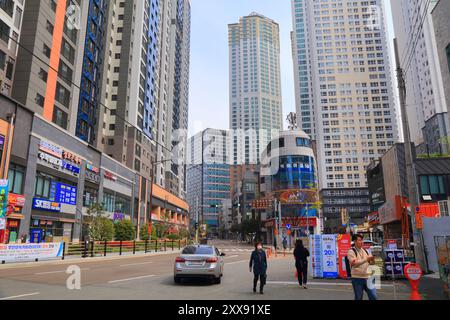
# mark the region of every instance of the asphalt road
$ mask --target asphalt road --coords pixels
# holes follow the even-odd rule
[[[268,277],[264,295],[252,293],[252,275],[247,268],[251,247],[224,242],[217,245],[226,253],[224,276],[220,285],[211,284],[207,281],[190,281],[175,285],[173,278],[173,264],[177,254],[153,255],[133,257],[90,259],[73,261],[55,262],[44,264],[36,263],[12,267],[0,267],[0,300],[26,299],[52,300],[103,299],[110,300],[123,299],[164,300],[168,299],[187,300],[273,300],[281,299],[290,300],[353,300],[353,293],[349,281],[311,279],[308,289],[299,288],[294,277],[295,270],[291,254],[269,258]],[[406,283],[397,283],[395,292],[391,282],[384,282],[378,293],[380,300],[409,299],[409,289]],[[77,265],[81,270],[81,290],[68,290],[66,283],[69,276],[66,271],[70,265]]]

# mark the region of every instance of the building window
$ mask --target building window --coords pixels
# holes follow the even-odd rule
[[[50,187],[52,180],[53,179],[49,176],[44,174],[38,173],[36,175],[35,196],[39,198],[48,199],[49,199],[50,195]]]
[[[15,194],[23,194],[23,184],[25,173],[25,168],[14,164],[11,164],[9,168],[8,178],[9,182],[9,192]]]
[[[67,129],[67,124],[68,118],[67,113],[56,107],[54,109],[53,118],[53,122],[64,129]]]
[[[450,72],[450,42],[446,48],[447,59],[448,63],[449,70]]]

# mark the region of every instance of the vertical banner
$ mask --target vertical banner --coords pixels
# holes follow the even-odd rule
[[[339,277],[346,280],[347,276],[345,261],[345,257],[346,257],[348,252],[351,248],[351,238],[349,234],[339,234],[337,238],[338,253],[339,261]]]
[[[322,263],[322,248],[321,243],[322,245],[322,240],[320,235],[314,235],[310,236],[310,249],[312,264],[311,262],[313,274],[314,279],[315,278],[322,278],[323,276]]]
[[[9,187],[8,180],[2,180],[4,179],[0,180],[0,243],[4,243],[6,240],[5,233],[7,221],[6,218],[7,213],[8,197],[8,193]]]
[[[336,235],[322,235],[322,240],[323,268],[322,266],[323,272],[323,278],[337,278],[338,274],[337,262],[336,241]]]

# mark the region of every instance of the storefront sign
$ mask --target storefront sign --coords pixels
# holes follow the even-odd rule
[[[42,210],[54,212],[60,212],[61,210],[61,204],[57,202],[48,201],[48,200],[34,198],[32,208],[38,210]]]
[[[322,244],[323,266],[323,278],[337,278],[338,274],[337,264],[336,239],[336,235],[322,235]]]
[[[9,184],[8,180],[0,180],[0,218],[5,218],[7,213],[8,199]]]
[[[117,177],[113,175],[114,174],[108,171],[105,171],[104,176],[107,179],[113,181],[117,181]]]
[[[379,214],[378,212],[372,212],[374,213],[370,213],[367,217],[367,220],[370,226],[378,225],[380,223]]]
[[[346,280],[347,276],[345,261],[345,257],[347,256],[348,252],[351,248],[351,238],[349,234],[339,234],[337,238],[338,251],[339,263],[339,277]]]
[[[113,216],[113,220],[115,221],[119,221],[120,219],[120,221],[125,219],[125,215],[122,213],[114,213]]]
[[[316,204],[318,201],[318,193],[314,190],[308,189],[304,189],[302,190],[292,190],[286,191],[280,194],[280,201],[284,204],[311,204],[309,205]]]
[[[40,150],[43,151],[48,154],[56,157],[61,159],[63,155],[63,151],[61,148],[51,144],[45,141],[41,140],[40,143]]]
[[[63,157],[64,159],[69,161],[78,165],[81,165],[82,163],[82,159],[79,157],[68,151],[64,150],[63,151]]]
[[[71,172],[77,175],[81,174],[80,173],[80,168],[70,163],[63,160],[62,163],[62,167],[63,169]]]
[[[97,174],[101,173],[100,172],[100,169],[96,167],[89,163],[86,164],[86,169]]]
[[[15,207],[23,207],[25,204],[26,199],[24,195],[11,194],[11,192],[8,196],[8,202],[9,204],[14,206]]]
[[[2,135],[0,135],[0,149],[3,149],[5,140],[5,137]]]
[[[45,243],[41,244],[0,244],[0,261],[13,262],[32,261],[36,259],[45,259],[62,257],[63,252],[63,243]]]
[[[62,167],[63,160],[62,162],[62,160],[58,158],[43,152],[39,152],[38,156],[40,160],[47,162],[52,165],[57,166],[58,168]]]
[[[86,170],[85,173],[85,178],[89,181],[99,184],[100,182],[100,176],[97,174],[96,174],[93,172]]]
[[[77,189],[77,187],[72,186],[60,183],[55,183],[55,202],[71,205],[76,205]]]
[[[6,220],[7,222],[6,218],[0,218],[0,230],[5,230],[6,228]]]

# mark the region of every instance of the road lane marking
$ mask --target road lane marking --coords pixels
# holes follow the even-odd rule
[[[36,273],[33,275],[44,275],[51,274],[62,273],[66,273],[66,270],[63,270],[59,271],[54,271],[44,272]],[[80,271],[86,271],[90,269],[87,268],[82,268],[84,269],[80,269]]]
[[[319,282],[308,282],[307,286],[308,285],[328,286],[352,286],[352,284],[350,283],[337,283],[329,282],[331,283]],[[267,281],[267,284],[285,284],[289,285],[290,284],[294,285],[298,285],[298,282],[292,281]],[[393,285],[391,284],[381,284],[381,287],[393,287]]]
[[[108,281],[109,284],[121,282],[131,281],[145,278],[154,277],[156,276],[154,275],[146,275],[148,276],[143,276],[131,278],[123,279],[118,280]]]
[[[240,263],[244,262],[248,262],[248,260],[241,260],[239,261],[232,262],[226,263],[225,264],[227,265]]]
[[[239,257],[239,255],[232,255],[234,256],[230,256],[227,258],[232,258]]]
[[[140,263],[135,263],[120,265],[120,267],[132,266],[139,265],[151,264],[154,262],[144,262]]]
[[[36,295],[41,294],[38,292],[34,292],[36,293],[25,294],[14,296],[7,297],[1,298],[0,299],[1,300],[7,300],[19,298],[24,297]]]

